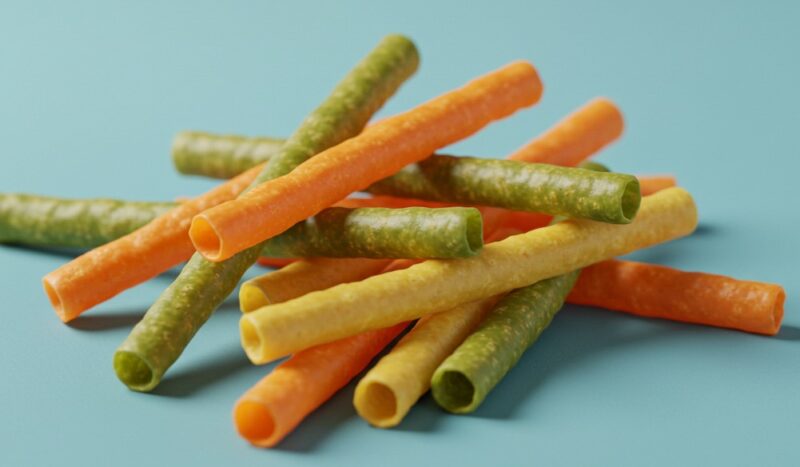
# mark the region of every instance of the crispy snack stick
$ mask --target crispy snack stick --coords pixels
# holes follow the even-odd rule
[[[152,202],[138,202],[109,199],[67,199],[27,194],[0,194],[0,243],[17,243],[37,246],[75,248],[90,248],[102,245],[132,232],[175,207],[176,203]]]
[[[156,276],[190,257],[193,249],[187,233],[192,216],[208,207],[233,198],[243,191],[255,178],[262,166],[257,166],[202,195],[185,202],[131,233],[87,252],[43,277],[43,285],[51,304],[62,321],[67,322],[75,318],[88,309],[113,297],[123,291]]]
[[[258,258],[261,249],[255,246],[222,263],[212,263],[195,254],[178,277],[157,300],[118,349],[114,357],[114,369],[119,379],[132,390],[149,391],[157,385],[168,368],[175,362],[194,335],[226,297],[231,293],[244,273]],[[271,158],[252,186],[290,172],[293,168],[320,152],[356,135],[381,106],[417,68],[419,58],[415,45],[406,37],[393,35],[386,38],[339,83],[328,98],[306,118],[278,153]]]
[[[514,161],[445,156],[432,156],[416,164],[411,164],[393,176],[378,182],[369,188],[372,193],[463,204],[488,206],[594,220],[613,223],[628,223],[634,218],[641,199],[638,180],[631,175]]]
[[[663,266],[629,261],[608,260],[586,268],[567,299],[570,303],[600,307],[645,316],[734,329],[749,332],[770,335],[778,334],[782,320],[785,292],[779,285],[741,280],[719,275],[695,272],[686,272]]]
[[[237,401],[233,413],[234,423],[240,435],[253,444],[262,447],[273,447],[287,435],[309,414],[325,402],[367,366],[371,360],[405,328],[407,322],[383,329],[370,331],[351,337],[305,350],[294,355],[281,364],[249,390]]]
[[[244,312],[249,312],[267,305],[282,302],[318,290],[322,290],[342,283],[355,282],[379,273],[384,270],[392,260],[386,259],[346,258],[310,258],[297,261],[277,271],[270,272],[244,282],[240,287],[239,292],[240,309]]]
[[[493,121],[507,116],[538,101],[542,88],[537,72],[530,63],[516,62],[472,81],[461,88],[447,93],[404,113],[380,121],[368,127],[359,135],[325,151],[288,174],[256,188],[234,201],[209,210],[194,218],[189,234],[198,251],[211,261],[222,261],[236,253],[277,235],[303,219],[313,215],[348,195],[400,170],[405,165],[425,158],[435,150],[470,136]]]
[[[566,117],[540,136],[525,145],[508,157],[512,160],[567,166],[576,166],[581,162],[620,137],[624,128],[624,120],[620,111],[612,101],[604,98],[596,98]]]
[[[172,155],[174,166],[180,173],[194,175],[203,175],[215,178],[225,179],[230,178],[250,168],[266,161],[280,150],[285,141],[280,139],[262,137],[252,138],[235,135],[217,135],[196,131],[184,131],[179,133],[174,137],[172,147]]]
[[[569,221],[508,238],[485,247],[479,255],[468,259],[426,261],[403,271],[398,271],[312,293],[282,304],[267,306],[243,316],[240,325],[243,347],[253,363],[264,363],[305,348],[449,309],[460,304],[488,297],[558,275],[607,259],[692,233],[697,223],[696,207],[689,193],[678,187],[659,192],[645,199],[634,222],[626,225],[615,225],[579,220]]]
[[[565,298],[581,272],[578,270],[547,279],[509,293],[487,314],[485,319],[435,371],[431,379],[431,391],[436,402],[446,410],[456,413],[468,413],[475,410],[495,386],[516,363],[526,349],[534,343],[563,305]]]
[[[263,243],[262,255],[275,257],[412,258],[455,258],[474,256],[482,247],[482,218],[478,209],[465,207],[437,208],[411,207],[407,208],[366,208],[352,209],[335,207],[326,209],[306,221],[300,222],[281,234]]]
[[[597,98],[584,105],[518,150],[509,158],[513,160],[568,166],[576,166],[580,163],[620,137],[624,126],[622,114],[612,101],[602,98]],[[248,167],[243,164],[243,160],[250,160],[240,154],[246,154],[250,157],[256,154],[264,154],[263,158],[252,157],[253,164],[266,161],[273,145],[274,138],[250,138],[242,136],[217,135],[204,132],[184,132],[177,134],[174,146],[180,151],[180,156],[173,153],[176,169],[182,173],[221,178],[226,178],[236,174]]]
[[[677,181],[675,177],[670,175],[661,175],[659,176],[638,176],[642,196],[647,196],[664,189],[677,186]]]

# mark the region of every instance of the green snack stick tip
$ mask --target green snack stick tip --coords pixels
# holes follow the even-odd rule
[[[444,409],[454,413],[468,413],[474,411],[496,385],[516,363],[527,348],[535,342],[563,305],[565,299],[580,274],[578,270],[570,273],[544,280],[530,286],[515,290],[502,299],[478,327],[435,371],[431,380],[431,388],[434,399]]]
[[[156,376],[151,366],[140,356],[132,352],[122,351],[118,351],[114,353],[113,364],[115,372],[120,380],[130,389],[141,392],[146,392],[152,390],[159,382],[161,376]]]
[[[482,216],[477,209],[464,207],[442,208],[411,207],[407,208],[347,208],[334,207],[325,210],[313,217],[297,224],[285,232],[265,242],[261,255],[272,257],[342,257],[426,259],[435,258],[461,258],[475,255],[483,247]]]
[[[480,205],[535,212],[621,224],[630,223],[637,212],[641,197],[637,178],[631,175],[516,161],[434,155],[423,161],[406,166],[403,170],[370,186],[367,190],[375,194],[475,205]]]

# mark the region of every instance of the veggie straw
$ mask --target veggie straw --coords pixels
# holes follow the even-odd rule
[[[0,243],[19,243],[29,245],[52,247],[82,248],[92,248],[109,242],[132,232],[175,207],[175,203],[125,201],[110,199],[89,199],[75,200],[25,194],[0,194]]]
[[[783,316],[785,293],[780,285],[734,279],[726,276],[695,272],[686,272],[663,266],[629,261],[608,260],[586,268],[567,299],[571,303],[594,306],[650,317],[735,329],[748,332],[770,335],[778,334]]]
[[[317,157],[303,164],[287,175],[255,188],[238,199],[208,210],[194,218],[189,234],[198,251],[211,261],[221,261],[244,249],[253,246],[282,232],[298,222],[313,215],[348,195],[400,170],[405,165],[423,159],[437,149],[465,138],[478,131],[493,121],[507,116],[522,108],[533,105],[541,96],[542,86],[535,68],[527,62],[516,62],[472,81],[460,89],[449,92],[402,114],[382,120],[366,128],[362,134],[325,151]]]
[[[255,138],[233,135],[215,135],[204,132],[194,131],[185,131],[177,134],[173,140],[172,149],[173,164],[180,173],[195,175],[202,175],[223,179],[230,178],[250,168],[266,161],[271,157],[279,152],[286,140],[262,137]]]
[[[354,257],[377,258],[455,258],[473,256],[482,248],[482,217],[477,209],[464,207],[436,208],[410,207],[397,209],[387,208],[328,208],[309,219],[301,222],[263,244],[262,255],[278,257]]]
[[[564,166],[576,166],[590,155],[594,154],[604,147],[618,138],[622,134],[624,127],[623,117],[620,111],[612,101],[604,98],[596,98],[566,117],[543,134],[510,155],[508,159],[521,161],[550,164]]]
[[[246,313],[267,305],[281,302],[304,295],[316,290],[322,290],[343,283],[358,281],[381,272],[391,261],[387,259],[343,258],[332,259],[328,258],[310,258],[295,262],[277,271],[270,272],[244,282],[239,288],[239,299],[241,310]]]
[[[692,233],[697,223],[697,212],[691,196],[682,188],[670,188],[644,199],[636,219],[629,225],[613,225],[581,220],[572,220],[512,237],[485,247],[480,254],[472,258],[451,260],[430,260],[405,270],[388,273],[351,284],[345,284],[303,296],[285,303],[265,307],[243,316],[240,322],[242,345],[253,363],[264,363],[299,350],[359,333],[371,329],[376,329],[452,308],[460,304],[488,297],[586,266],[593,263]]]
[[[624,126],[622,114],[612,101],[602,98],[596,98],[575,111],[515,152],[509,159],[566,166],[576,166],[580,163],[620,137]],[[252,157],[252,163],[265,162],[273,147],[274,138],[249,138],[242,136],[219,135],[203,132],[182,132],[177,135],[173,147],[173,159],[177,170],[182,173],[220,178],[228,178],[249,167],[242,162],[246,159],[239,154],[255,155],[264,154],[262,158]]]
[[[580,273],[579,269],[516,290],[504,297],[496,307],[488,313],[477,329],[436,369],[431,379],[431,391],[437,404],[449,411],[456,413],[469,413],[476,409],[491,390],[517,362],[526,349],[532,345],[562,307],[566,296]]]
[[[670,175],[662,175],[658,176],[639,176],[640,187],[642,196],[646,196],[667,188],[677,186],[677,181],[675,177]]]
[[[639,182],[634,176],[617,173],[605,173],[582,169],[514,161],[445,156],[441,155],[431,157],[419,163],[410,165],[394,176],[380,181],[370,187],[369,192],[410,198],[498,207],[616,223],[629,223],[635,215],[640,203]]]
[[[200,255],[194,255],[178,277],[151,307],[115,353],[114,368],[119,379],[132,390],[149,391],[157,385],[166,371],[177,359],[196,332],[225,298],[232,292],[242,275],[257,259],[261,250],[257,247],[248,250],[223,263],[206,262]],[[418,54],[412,42],[401,36],[388,36],[360,63],[353,69],[322,104],[310,114],[278,153],[272,157],[252,186],[267,180],[284,175],[308,158],[357,134],[377,110],[416,69],[418,62]]]

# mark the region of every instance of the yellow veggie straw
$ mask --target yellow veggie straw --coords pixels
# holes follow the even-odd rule
[[[697,223],[697,211],[691,195],[682,188],[670,188],[645,198],[636,219],[628,225],[606,224],[584,220],[572,220],[511,237],[486,246],[479,255],[466,259],[426,261],[406,269],[374,276],[363,281],[340,285],[279,304],[263,307],[243,316],[240,323],[242,345],[249,358],[256,364],[262,364],[302,349],[453,308],[460,304],[485,298],[581,268],[597,262],[686,235],[693,231]]]
[[[392,260],[358,258],[314,258],[294,262],[276,271],[269,272],[244,282],[240,288],[239,297],[241,311],[247,313],[267,305],[283,302],[306,294],[313,291],[322,290],[343,283],[357,281],[381,272]]]

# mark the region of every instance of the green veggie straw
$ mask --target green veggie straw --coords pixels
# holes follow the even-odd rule
[[[407,166],[402,171],[371,186],[368,191],[372,193],[410,198],[498,207],[515,210],[528,211],[621,224],[631,223],[638,209],[641,199],[638,179],[631,175],[612,173],[601,173],[590,170],[516,161],[485,159],[436,155],[418,163]]]
[[[226,179],[233,177],[260,163],[265,162],[271,157],[279,152],[285,140],[264,137],[252,138],[234,135],[214,135],[197,131],[185,131],[177,134],[173,140],[172,151],[173,163],[180,173],[195,175],[203,175],[215,178]]]
[[[516,161],[434,155],[423,161],[409,165],[396,174],[370,186],[367,191],[374,194],[455,203],[488,206],[535,212],[621,224],[630,223],[635,216],[641,201],[638,179],[631,175],[615,173],[599,173],[588,170]],[[218,136],[202,133],[195,143],[183,143],[182,157],[194,160],[191,170],[175,165],[180,172],[216,176],[223,174],[233,176],[251,166],[242,164],[236,153],[258,145],[257,140],[240,137]],[[214,154],[214,170],[201,168],[212,165],[211,156],[191,149],[195,147],[209,147],[217,145],[228,147],[227,151]],[[190,135],[183,135],[178,140],[191,140]]]
[[[472,256],[482,247],[482,219],[478,209],[455,207],[451,208],[329,208],[264,243],[261,255],[272,257],[351,257],[428,259],[435,258],[456,258]],[[169,202],[162,203],[97,199],[74,200],[32,195],[0,194],[0,243],[14,243],[44,247],[93,248],[128,234],[177,205]]]
[[[516,363],[522,355],[538,338],[551,322],[556,313],[561,309],[566,298],[580,274],[579,270],[538,282],[530,286],[518,289],[505,296],[488,314],[478,327],[435,371],[431,380],[431,390],[436,403],[452,413],[470,413],[476,410],[490,392]],[[596,163],[584,163],[581,167],[599,171],[608,171],[606,167]],[[552,223],[556,223],[563,219],[554,219]]]
[[[166,371],[177,359],[196,332],[235,287],[241,277],[259,256],[261,249],[259,245],[242,252],[223,262],[212,263],[195,254],[181,272],[179,276],[159,297],[114,354],[114,368],[119,379],[131,389],[139,391],[150,391],[157,385]],[[381,106],[417,68],[419,59],[417,50],[412,42],[403,36],[393,35],[387,37],[339,83],[330,96],[306,118],[277,154],[273,155],[264,169],[253,183],[251,188],[265,181],[284,175],[312,156],[359,133],[371,117]]]
[[[479,406],[494,387],[517,362],[525,350],[535,342],[562,306],[565,299],[580,274],[578,270],[570,273],[542,281],[530,286],[516,290],[502,299],[478,327],[434,372],[431,382],[432,394],[438,405],[452,413],[471,413]]]
[[[377,258],[460,258],[475,255],[483,245],[482,236],[482,216],[476,208],[434,208],[412,207],[399,209],[379,208],[330,208],[303,222],[297,224],[284,233],[265,242],[262,254],[269,257],[354,257]]]
[[[0,243],[16,243],[36,246],[74,248],[90,248],[101,245],[127,234],[141,227],[154,218],[175,207],[175,203],[149,202],[133,202],[110,199],[90,199],[76,200],[26,194],[0,194]]]

